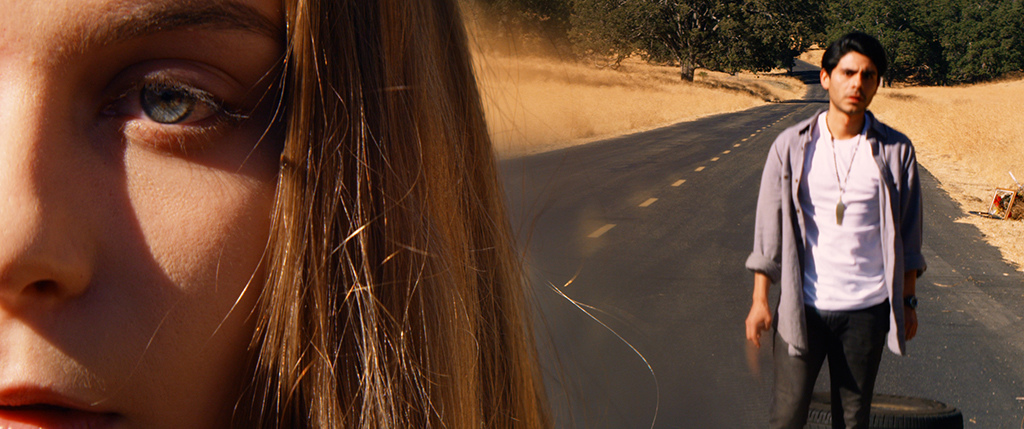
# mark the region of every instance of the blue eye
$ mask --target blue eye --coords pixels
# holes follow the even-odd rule
[[[195,94],[183,89],[160,84],[150,84],[142,87],[139,93],[140,106],[147,116],[158,123],[173,124],[181,122],[189,118],[195,110],[198,104],[203,103]]]
[[[245,120],[247,116],[223,103],[220,98],[190,82],[158,77],[146,79],[125,86],[120,95],[113,97],[101,111],[104,116],[133,121],[142,120],[137,125],[148,123],[154,126],[211,126],[224,121],[236,123]]]

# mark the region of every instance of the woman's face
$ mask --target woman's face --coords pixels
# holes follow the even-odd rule
[[[247,347],[253,336],[253,306],[262,286],[261,260],[266,244],[282,134],[268,127],[275,108],[272,83],[283,52],[280,2],[265,0],[0,0],[0,409],[0,427],[89,428],[225,428],[247,378]]]

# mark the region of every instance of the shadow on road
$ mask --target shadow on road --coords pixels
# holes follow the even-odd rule
[[[820,74],[819,72],[820,68],[805,62],[797,60],[797,64],[794,68],[792,75],[802,81],[806,85],[810,86],[819,84],[820,80]]]

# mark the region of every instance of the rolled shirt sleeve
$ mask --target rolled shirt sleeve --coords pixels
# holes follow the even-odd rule
[[[900,185],[902,192],[900,196],[901,210],[900,229],[904,255],[904,271],[916,270],[919,277],[926,270],[927,265],[921,251],[923,238],[922,196],[915,150],[909,142],[905,146],[906,152],[903,157],[903,181]]]
[[[783,205],[782,198],[782,186],[788,186],[788,177],[784,177],[782,155],[779,151],[778,138],[770,149],[762,175],[757,203],[753,250],[747,259],[745,265],[748,270],[766,274],[775,283],[779,282],[781,275],[781,258],[782,236],[781,226]]]

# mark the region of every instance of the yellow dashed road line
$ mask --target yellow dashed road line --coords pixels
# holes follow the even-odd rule
[[[598,238],[616,226],[616,224],[606,224],[588,235],[588,238]],[[790,113],[777,120],[771,124],[757,130],[747,138],[742,139],[743,143],[747,141],[752,137],[754,137],[760,132],[780,122],[785,118],[789,117],[793,113]],[[659,198],[649,198],[639,205],[639,207],[644,208],[648,207],[655,203]],[[681,179],[672,183],[671,187],[678,187],[685,183],[686,179]],[[707,167],[703,166],[699,166],[693,171],[698,172],[702,171]],[[721,157],[714,157],[709,160],[715,162],[719,161]],[[731,150],[726,150],[722,152],[722,155],[731,153]],[[741,147],[741,143],[735,143],[733,147]]]
[[[609,230],[616,226],[615,224],[607,224],[588,235],[588,238],[598,238]]]

